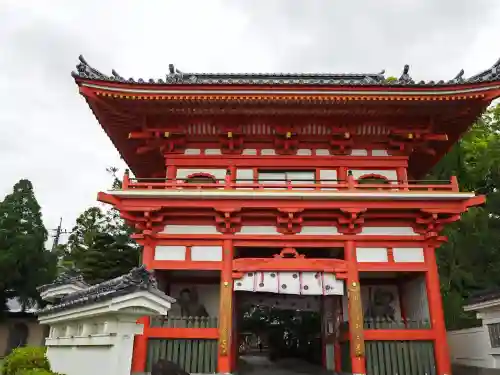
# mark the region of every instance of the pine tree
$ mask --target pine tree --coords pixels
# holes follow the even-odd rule
[[[6,196],[0,204],[0,291],[0,303],[5,304],[7,298],[17,296],[25,303],[38,297],[36,287],[40,285],[51,281],[55,275],[56,269],[56,259],[50,252],[45,249],[45,243],[47,239],[47,232],[43,224],[40,206],[36,200],[32,184],[29,180],[20,180],[14,187],[12,193]]]
[[[115,210],[104,212],[98,207],[91,207],[81,214],[69,238],[66,251],[65,263],[71,265],[80,270],[85,280],[89,283],[94,284],[122,275],[138,264],[139,258],[139,248],[129,237],[131,230],[126,225]]]

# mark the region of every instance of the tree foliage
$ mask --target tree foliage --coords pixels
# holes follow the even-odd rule
[[[76,223],[63,250],[62,264],[66,267],[74,267],[80,270],[85,280],[90,283],[98,283],[124,274],[139,263],[139,247],[131,240],[130,236],[134,231],[121,219],[118,211],[113,208],[105,211],[98,207],[90,207],[77,218]],[[113,188],[118,188],[122,185],[116,176],[117,168],[109,168],[108,172],[114,176]]]
[[[500,218],[500,104],[486,112],[469,131],[434,168],[430,177],[437,179],[447,179],[453,175],[457,176],[462,190],[486,195],[487,201],[483,207],[473,208],[463,215],[461,220],[445,229],[449,240],[437,252],[446,322],[449,329],[456,329],[470,326],[476,323],[474,316],[463,311],[463,302],[475,292],[498,287],[500,283]]]
[[[47,239],[47,232],[42,221],[41,209],[36,199],[32,184],[29,180],[20,180],[13,188],[12,193],[8,194],[0,204],[0,302],[3,308],[0,310],[5,311],[5,303],[8,298],[17,297],[25,304],[38,298],[36,287],[42,284],[49,282],[54,278],[56,270],[56,259],[51,252],[45,249],[45,243]]]

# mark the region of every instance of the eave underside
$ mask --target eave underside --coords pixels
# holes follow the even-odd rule
[[[304,140],[319,144],[319,148],[325,148],[329,138],[337,132],[351,131],[354,136],[353,143],[386,142],[388,133],[395,129],[405,130],[431,128],[432,132],[447,134],[448,141],[431,144],[435,151],[434,155],[415,151],[410,155],[409,170],[414,179],[423,176],[449,149],[480,115],[490,102],[482,96],[457,98],[452,100],[373,100],[369,98],[352,100],[340,98],[328,100],[316,99],[257,99],[234,98],[230,100],[225,97],[190,98],[159,100],[134,100],[130,98],[98,95],[84,91],[84,96],[101,125],[125,161],[137,177],[156,177],[165,175],[165,158],[159,148],[140,155],[137,151],[146,141],[139,139],[130,139],[128,134],[149,129],[169,129],[184,135],[186,144],[216,141],[220,135],[235,127],[256,124],[266,124],[272,127],[266,132],[243,135],[243,142],[268,141],[278,130],[293,128]],[[365,133],[366,126],[379,128],[379,134]],[[306,134],[312,124],[317,126],[316,134]],[[197,124],[202,124],[205,130],[193,131]]]

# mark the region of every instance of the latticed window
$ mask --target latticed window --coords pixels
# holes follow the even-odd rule
[[[190,177],[185,180],[186,183],[199,184],[210,184],[218,182],[212,177],[204,175],[195,175]]]
[[[490,339],[490,343],[492,348],[499,348],[500,346],[500,323],[495,323],[493,324],[489,324],[487,325]]]
[[[357,180],[357,183],[360,184],[389,184],[389,181],[386,179],[381,177],[373,176],[365,176],[367,177],[362,177]]]

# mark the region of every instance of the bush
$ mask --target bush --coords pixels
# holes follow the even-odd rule
[[[2,375],[18,375],[23,371],[22,375],[28,374],[33,375],[44,375],[44,373],[39,371],[45,371],[49,373],[51,371],[49,362],[46,356],[46,348],[42,347],[21,347],[13,350],[9,355],[5,357],[2,366]],[[37,372],[24,372],[28,370],[37,370]]]
[[[48,370],[41,368],[32,368],[30,369],[22,369],[17,372],[16,375],[54,375],[56,374]]]

